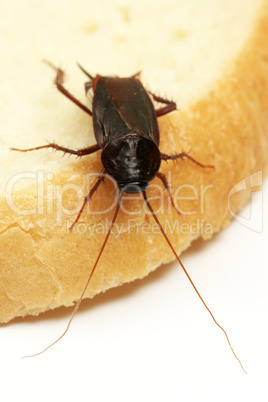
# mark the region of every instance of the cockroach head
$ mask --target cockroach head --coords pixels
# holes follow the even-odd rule
[[[149,182],[157,175],[161,162],[161,155],[158,147],[155,142],[149,139],[133,133],[130,133],[125,136],[113,139],[103,149],[101,157],[103,165],[108,174],[115,179],[118,185],[119,189],[124,189],[124,192],[133,194],[144,191],[148,188]]]

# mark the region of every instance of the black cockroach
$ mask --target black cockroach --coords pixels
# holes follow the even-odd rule
[[[77,223],[86,204],[90,200],[102,181],[104,174],[108,173],[116,182],[119,190],[118,203],[111,223],[97,258],[88,278],[87,282],[79,299],[76,304],[66,329],[58,339],[37,355],[45,351],[61,339],[69,329],[71,322],[79,307],[108,240],[119,211],[123,193],[137,194],[141,193],[155,221],[198,296],[216,324],[223,332],[234,355],[245,372],[242,364],[233,349],[226,332],[218,323],[198,291],[167,236],[156,215],[145,193],[150,183],[156,176],[162,181],[174,208],[175,207],[166,177],[159,170],[162,160],[173,160],[186,158],[199,166],[212,168],[213,166],[200,163],[185,152],[173,155],[163,154],[159,149],[159,143],[160,137],[157,118],[176,110],[176,103],[155,95],[151,92],[146,91],[139,79],[139,74],[124,78],[97,75],[93,77],[79,65],[82,71],[87,75],[90,80],[84,84],[86,95],[93,90],[92,110],[85,106],[68,91],[63,84],[65,72],[46,61],[56,72],[55,84],[58,90],[84,111],[92,116],[95,139],[97,144],[83,149],[75,150],[63,147],[53,143],[29,149],[10,148],[14,150],[24,152],[46,148],[51,148],[81,157],[102,150],[101,158],[104,169],[99,175],[96,183],[85,198],[82,206],[75,220],[70,229]],[[164,105],[156,110],[150,97],[155,101]]]

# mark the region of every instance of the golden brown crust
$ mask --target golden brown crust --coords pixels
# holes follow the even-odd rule
[[[185,111],[181,110],[160,118],[161,151],[167,153],[187,151],[200,162],[214,165],[215,169],[201,168],[188,161],[162,163],[161,171],[165,173],[172,172],[170,177],[174,196],[195,197],[186,201],[180,198],[178,204],[184,212],[179,218],[174,210],[158,215],[161,222],[180,223],[179,233],[171,233],[166,226],[166,230],[175,249],[180,252],[188,247],[193,239],[200,235],[207,238],[229,224],[231,217],[228,206],[228,195],[235,184],[249,175],[258,171],[267,172],[268,136],[268,47],[267,5],[250,40],[238,56],[209,93]],[[17,316],[36,314],[62,305],[69,306],[79,297],[104,238],[103,227],[106,218],[110,221],[113,215],[113,210],[103,215],[84,214],[71,234],[68,229],[76,214],[64,216],[53,202],[55,195],[49,192],[53,188],[58,188],[58,197],[64,189],[63,207],[71,209],[79,204],[75,192],[66,190],[66,183],[72,183],[82,188],[85,195],[87,186],[85,179],[87,172],[101,172],[99,153],[76,161],[60,171],[56,171],[53,178],[44,182],[47,192],[43,199],[42,188],[39,189],[39,214],[19,216],[11,205],[21,208],[37,208],[35,183],[17,192],[12,200],[1,200],[2,233],[1,242],[2,253],[1,258],[0,303],[1,307],[0,322],[6,322]],[[160,233],[152,233],[153,218],[142,210],[140,214],[134,216],[129,227],[130,217],[121,211],[116,222],[122,232],[118,240],[115,235],[110,238],[87,293],[88,297],[137,278],[142,278],[161,264],[173,260],[174,256]],[[103,205],[109,205],[114,198],[114,187],[108,180],[99,190],[91,203],[92,211]],[[231,208],[233,212],[239,211],[251,195],[244,190],[231,197]],[[126,207],[133,212],[141,209],[141,201],[126,201]],[[160,194],[152,187],[148,192],[148,197]],[[159,204],[151,202],[156,210]],[[186,212],[197,211],[193,215]],[[89,235],[92,228],[94,235]],[[199,226],[199,233],[195,232]],[[153,182],[159,184],[157,179]]]

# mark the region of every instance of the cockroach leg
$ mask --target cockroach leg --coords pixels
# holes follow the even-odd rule
[[[97,181],[93,187],[85,198],[81,208],[75,220],[69,229],[72,230],[75,225],[79,220],[82,213],[86,204],[90,201],[93,195],[94,194],[101,183],[103,181],[104,181],[106,171],[104,169],[99,175]]]
[[[139,78],[141,73],[141,70],[131,76],[130,78]]]
[[[92,80],[95,78],[90,74],[77,62],[78,67],[81,69],[84,74],[88,76],[88,78],[90,78]]]
[[[155,101],[166,104],[166,106],[160,108],[155,110],[157,118],[158,117],[159,117],[169,113],[177,109],[177,105],[176,104],[174,101],[171,101],[156,95],[149,91]]]
[[[171,190],[165,175],[163,173],[159,172],[158,172],[156,176],[161,180],[164,186],[168,193],[169,199],[170,197],[171,203],[172,205],[179,215],[181,215],[181,213],[177,208],[175,205],[174,201],[172,197]]]
[[[54,82],[58,90],[69,99],[84,111],[90,115],[91,117],[92,115],[92,113],[90,109],[89,109],[77,99],[63,86],[64,78],[64,71],[59,68],[55,67],[52,63],[46,60],[44,60],[44,62],[54,69],[56,72],[57,73]]]
[[[87,96],[88,91],[93,87],[93,83],[94,77],[90,74],[77,62],[78,67],[82,70],[81,71],[92,81],[85,82],[84,86],[85,88],[85,92]]]
[[[49,143],[49,144],[37,147],[26,149],[9,148],[13,151],[25,152],[49,148],[55,149],[55,150],[64,152],[66,155],[66,153],[76,155],[80,157],[91,154],[99,150],[100,146],[97,144],[90,146],[86,148],[75,150],[60,146],[54,143]]]
[[[186,158],[188,159],[200,167],[205,168],[212,168],[213,170],[214,166],[212,165],[205,165],[199,162],[195,159],[185,152],[183,152],[179,154],[169,155],[162,153],[161,154],[161,159],[165,161],[169,160],[173,160]]]

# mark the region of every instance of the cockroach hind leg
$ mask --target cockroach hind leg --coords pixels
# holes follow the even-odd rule
[[[66,89],[63,84],[65,75],[63,70],[54,66],[51,62],[50,62],[46,60],[43,61],[56,71],[56,76],[54,80],[54,82],[56,86],[59,91],[60,92],[75,104],[81,109],[85,112],[92,116],[92,112]]]
[[[46,59],[42,59],[42,61],[56,71],[60,70],[60,68],[56,67],[53,63]]]
[[[176,102],[166,99],[160,96],[156,95],[150,91],[149,92],[150,94],[156,102],[162,103],[166,105],[166,106],[160,108],[155,110],[157,118],[158,117],[159,117],[169,113],[177,109],[177,107]]]
[[[53,69],[55,72],[56,70],[56,78],[54,80],[55,85],[58,87],[63,86],[63,84],[65,80],[65,73],[60,67],[56,67],[53,63],[45,59],[43,59],[43,62]],[[59,87],[58,89],[60,90]]]
[[[76,63],[83,73],[87,76],[92,80],[95,78],[83,68],[79,62],[76,62]]]
[[[142,70],[139,70],[139,71],[131,76],[129,77],[132,78],[138,78],[139,79],[142,72]]]

